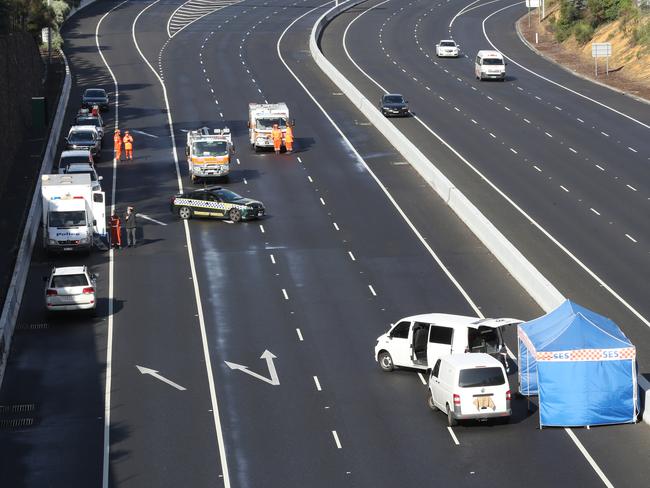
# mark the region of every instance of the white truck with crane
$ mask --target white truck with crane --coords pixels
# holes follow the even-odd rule
[[[286,103],[260,104],[261,103],[249,103],[249,118],[248,122],[249,136],[249,141],[251,148],[257,152],[262,149],[273,148],[272,130],[275,123],[281,129],[283,136],[282,145],[284,148],[284,137],[288,123],[293,125],[293,121],[289,120],[289,110]]]
[[[89,174],[57,174],[43,175],[41,180],[43,241],[44,247],[48,252],[63,251],[81,251],[90,252],[94,243],[95,235],[106,236],[105,194],[101,191],[94,191],[92,182]]]
[[[230,171],[231,155],[234,151],[231,132],[229,128],[217,129],[211,130],[207,127],[204,127],[187,132],[186,154],[189,172],[192,182],[195,182],[200,179],[221,177],[227,179]]]

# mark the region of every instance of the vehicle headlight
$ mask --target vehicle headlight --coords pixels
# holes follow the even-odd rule
[[[54,239],[50,239],[48,240],[49,244],[54,245],[58,244],[58,241]]]

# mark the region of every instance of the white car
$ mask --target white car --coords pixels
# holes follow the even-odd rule
[[[98,176],[96,171],[94,167],[91,163],[73,163],[68,165],[65,167],[60,169],[60,174],[87,174],[90,176],[92,187],[92,191],[102,191],[101,186],[102,176]]]
[[[431,368],[441,356],[455,353],[476,352],[488,353],[500,359],[507,365],[506,357],[507,353],[500,328],[505,325],[520,324],[521,320],[508,318],[490,319],[435,313],[430,313],[403,318],[390,328],[388,332],[378,337],[375,349],[375,359],[384,371],[391,371],[396,367],[406,367],[424,370]]]
[[[96,306],[96,276],[88,271],[87,266],[72,266],[70,267],[54,267],[48,277],[43,277],[46,283],[45,298],[46,309],[49,311],[62,311],[85,310],[95,311]]]
[[[492,50],[479,50],[475,60],[475,73],[476,79],[482,81],[485,79],[496,79],[504,82],[506,78],[506,63],[503,56],[500,52]]]
[[[439,358],[434,365],[429,378],[429,384],[428,405],[433,411],[440,410],[447,414],[448,426],[455,426],[459,420],[473,419],[482,420],[494,418],[499,418],[507,422],[511,415],[511,392],[506,374],[503,366],[497,359],[487,354],[480,353],[476,354],[454,354]]]
[[[455,40],[441,40],[436,46],[436,57],[459,57],[459,50],[460,46],[456,44]]]

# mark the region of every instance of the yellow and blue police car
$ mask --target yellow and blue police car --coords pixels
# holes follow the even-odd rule
[[[183,219],[188,219],[194,217],[208,217],[225,219],[236,222],[264,217],[265,208],[262,202],[243,197],[232,191],[219,187],[208,187],[185,193],[175,194],[170,201],[171,211]]]

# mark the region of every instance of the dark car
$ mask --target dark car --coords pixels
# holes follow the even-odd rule
[[[409,115],[408,103],[401,94],[386,94],[382,96],[380,103],[380,109],[383,115],[387,117],[394,116],[403,117]]]
[[[99,154],[101,150],[100,141],[97,130],[94,126],[72,126],[67,137],[65,138],[66,144],[66,150],[79,150],[86,149],[90,151],[93,156],[95,156]]]
[[[220,187],[209,187],[197,190],[186,193],[177,194],[171,198],[170,206],[172,212],[187,220],[192,217],[209,217],[225,219],[235,222],[263,217],[265,213],[264,205],[258,201],[243,197],[227,189]]]
[[[93,157],[90,151],[86,149],[81,150],[64,150],[61,154],[56,169],[59,173],[72,164],[87,163],[94,165]]]
[[[104,89],[95,88],[91,88],[85,90],[82,97],[81,104],[83,108],[92,108],[93,105],[98,105],[101,110],[109,110],[109,99],[107,94]]]

